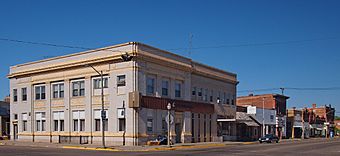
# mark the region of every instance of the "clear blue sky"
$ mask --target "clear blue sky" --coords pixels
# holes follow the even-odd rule
[[[135,0],[125,1],[89,1],[85,0],[77,1],[28,1],[2,0],[0,4],[0,38],[5,38],[96,48],[131,41],[139,41],[162,49],[185,48],[189,47],[189,34],[193,33],[192,47],[196,47],[244,44],[248,46],[231,46],[216,48],[201,48],[192,50],[192,58],[197,61],[229,71],[237,73],[239,81],[238,90],[285,87],[340,87],[340,1],[311,0],[273,1],[250,0],[246,1],[235,0],[207,1],[190,0],[168,1]],[[45,57],[58,56],[77,52],[82,50],[41,46],[0,41],[0,51],[2,55],[0,70],[0,98],[9,94],[9,82],[6,76],[9,70],[9,66],[41,59]],[[340,110],[340,90],[326,91],[300,91],[288,90],[284,93],[290,97],[288,107],[296,106],[300,107],[309,106],[313,103],[322,104],[331,104]],[[188,56],[188,51],[184,49],[171,51],[181,55]],[[260,45],[256,43],[285,42],[287,44]],[[314,40],[306,42],[286,42],[299,40]],[[271,92],[255,92],[255,94],[266,93],[272,93]]]

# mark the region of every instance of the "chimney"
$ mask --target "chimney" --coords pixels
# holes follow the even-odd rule
[[[316,104],[312,104],[312,107],[315,108],[316,108]]]

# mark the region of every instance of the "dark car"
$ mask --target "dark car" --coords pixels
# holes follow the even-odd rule
[[[259,142],[261,143],[265,142],[270,143],[276,142],[277,144],[279,141],[279,139],[276,135],[272,134],[268,134],[263,137],[259,138]]]

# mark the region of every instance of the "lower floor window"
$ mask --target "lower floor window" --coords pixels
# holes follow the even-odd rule
[[[153,119],[147,119],[147,130],[148,132],[152,132],[153,130]]]
[[[125,131],[125,128],[126,122],[125,118],[121,118],[120,120],[119,118],[119,131]]]
[[[22,127],[23,125],[22,129],[23,131],[27,131],[27,120],[24,120],[23,123]]]
[[[107,110],[104,110],[104,114],[105,118],[103,119],[102,120],[102,115],[103,115],[101,110],[94,110],[94,117],[95,121],[94,119],[95,125],[95,131],[101,131],[102,127],[102,124],[104,124],[104,131],[108,131],[108,116],[107,112],[108,114]]]
[[[64,131],[64,120],[54,120],[54,131]]]
[[[46,128],[46,123],[45,112],[39,112],[37,113],[36,114],[36,131],[44,131],[46,130],[45,126]]]

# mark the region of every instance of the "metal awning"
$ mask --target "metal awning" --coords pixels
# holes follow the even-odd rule
[[[217,119],[218,122],[236,122],[236,119]]]
[[[259,127],[259,126],[256,122],[252,121],[245,121],[247,122],[242,122],[245,124],[250,127]]]

